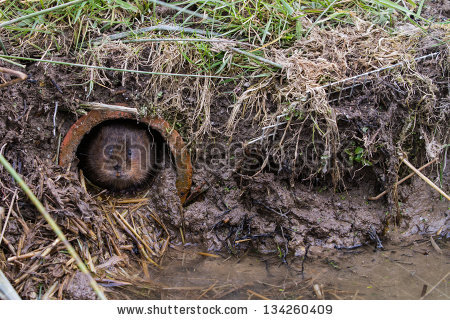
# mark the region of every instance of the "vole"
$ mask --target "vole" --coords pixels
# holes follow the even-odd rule
[[[150,178],[155,168],[155,145],[153,140],[149,133],[145,128],[141,128],[128,123],[113,123],[103,125],[90,136],[83,153],[85,176],[95,185],[115,191],[119,191],[141,186]]]

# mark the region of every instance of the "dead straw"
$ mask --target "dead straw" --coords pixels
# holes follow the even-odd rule
[[[270,299],[262,295],[257,293],[252,290],[248,289],[247,292],[252,295],[257,297],[263,300],[270,300]]]
[[[1,153],[0,155],[0,163],[11,175],[14,179],[19,185],[37,209],[43,216],[52,229],[58,237],[64,244],[70,254],[75,260],[81,272],[85,274],[88,279],[91,286],[101,300],[107,300],[104,294],[101,289],[92,277],[81,259],[71,244],[70,244],[62,231],[47,211],[42,204],[33,193],[28,186],[24,181],[5,158]]]
[[[430,241],[433,247],[437,252],[438,254],[442,254],[443,253],[439,246],[437,245],[432,236],[430,236]]]
[[[428,184],[442,195],[448,200],[450,201],[450,197],[441,189],[437,186],[430,180],[417,169],[403,156],[402,158],[401,156],[401,161],[404,163],[420,177]]]
[[[196,299],[197,300],[199,300],[215,287],[217,283],[217,281],[215,282],[209,287],[203,291],[204,292],[200,294]]]
[[[25,80],[29,77],[24,73],[19,71],[18,71],[6,68],[0,67],[0,72],[11,74],[17,77],[17,78],[14,79],[5,83],[0,84],[0,88],[6,87]]]
[[[136,239],[136,240],[138,247],[141,246],[145,247],[145,249],[153,255],[155,255],[154,251],[148,246],[148,245],[136,231],[126,220],[127,219],[123,218],[121,214],[116,211],[112,211],[113,216],[126,232]],[[153,264],[157,267],[160,267],[156,262],[147,255],[146,254],[145,250],[142,250],[148,261]]]
[[[85,107],[89,109],[96,110],[100,110],[119,111],[129,113],[136,115],[138,115],[138,111],[134,108],[125,107],[123,106],[113,105],[95,102],[85,102],[78,104],[82,107]]]
[[[416,174],[413,172],[406,176],[395,184],[395,186],[397,186],[401,184]],[[383,196],[388,192],[388,189],[386,189],[386,190],[374,197],[370,197],[367,199],[373,201],[379,199]],[[437,158],[435,158],[435,159],[420,167],[418,170],[420,170],[420,171],[424,169],[430,165],[434,163],[439,159]]]
[[[12,209],[14,202],[17,196],[17,189],[16,189],[11,200],[10,207],[9,206],[8,212],[6,217],[5,222],[3,226],[2,231],[0,235],[0,245],[1,243],[3,238],[8,224],[9,219]]]
[[[57,290],[59,283],[60,282],[56,281],[48,289],[42,297],[41,300],[47,300],[51,299],[51,298],[57,291]]]
[[[222,258],[218,255],[205,252],[197,252],[198,255],[200,255],[213,258]]]
[[[450,272],[448,272],[445,276],[440,279],[429,291],[420,298],[420,300],[422,300],[438,287],[441,282],[443,281],[449,276]],[[448,296],[447,297],[448,299]]]

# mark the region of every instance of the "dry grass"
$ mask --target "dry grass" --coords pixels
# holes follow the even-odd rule
[[[259,135],[262,127],[275,124],[278,116],[285,114],[286,124],[274,138],[255,147],[264,154],[265,162],[252,174],[261,172],[270,160],[280,166],[288,163],[290,179],[299,178],[311,182],[316,178],[325,183],[331,174],[333,187],[343,187],[346,176],[374,162],[389,175],[383,182],[386,188],[394,184],[398,169],[396,153],[399,149],[419,156],[424,149],[428,158],[441,154],[450,139],[448,129],[449,114],[448,101],[438,101],[435,77],[420,72],[418,66],[411,62],[418,52],[432,50],[424,42],[422,29],[410,27],[393,35],[384,24],[374,24],[363,15],[342,11],[337,7],[325,12],[329,20],[320,23],[316,20],[326,7],[303,9],[307,15],[293,19],[289,7],[279,8],[276,24],[270,25],[270,10],[260,9],[250,0],[250,10],[239,6],[235,13],[227,6],[223,21],[231,20],[227,30],[222,24],[223,38],[236,42],[223,44],[189,41],[126,43],[119,41],[104,41],[97,45],[89,45],[89,40],[106,33],[111,34],[141,26],[138,13],[120,8],[101,8],[91,13],[85,7],[77,17],[78,7],[68,12],[69,18],[49,23],[40,20],[31,31],[32,23],[27,20],[19,27],[0,30],[0,34],[10,55],[62,59],[70,62],[124,69],[202,75],[206,78],[171,77],[164,75],[142,75],[113,71],[76,69],[68,86],[80,85],[83,89],[76,92],[86,100],[120,88],[127,88],[128,106],[137,108],[141,113],[165,118],[179,131],[191,147],[209,137],[243,143]],[[126,288],[122,293],[111,291],[114,297],[125,298],[145,293],[147,297],[158,297],[160,286],[148,279],[148,266],[158,268],[173,237],[171,229],[145,202],[131,203],[93,198],[80,185],[77,177],[56,167],[30,174],[27,179],[48,210],[54,215],[98,281]],[[14,187],[2,172],[1,190],[5,208],[12,204],[13,210],[4,244],[0,250],[0,264],[14,280],[14,286],[22,297],[34,299],[43,296],[61,298],[78,294],[71,287],[77,272],[74,263],[41,218],[26,217],[27,210],[13,203]],[[394,71],[374,82],[371,88],[343,106],[330,104],[326,91],[319,86],[402,61],[407,63],[405,67]],[[365,161],[350,169],[338,155],[355,152],[358,147],[363,148]],[[199,291],[199,295],[215,298],[223,297],[237,288],[208,286]],[[438,48],[442,53],[437,73],[449,76],[448,43]],[[434,24],[428,31],[435,38],[448,41],[448,27]],[[281,70],[260,60],[235,52],[233,48],[245,50],[282,66]],[[341,119],[358,122],[351,131],[338,125]],[[158,32],[149,37],[179,37],[181,34]],[[34,7],[20,4],[13,12],[32,11]],[[307,164],[303,153],[310,147],[314,157]],[[223,112],[218,128],[213,126],[213,116]],[[371,115],[356,110],[362,105],[373,111]],[[265,293],[248,292],[250,296],[264,296]],[[213,0],[205,11],[213,13]],[[199,26],[199,20],[192,19],[193,26]],[[348,1],[338,1],[339,6],[345,6]],[[33,168],[44,167],[39,163],[33,163]],[[206,76],[218,76],[224,79],[213,79]],[[388,103],[401,100],[402,105]],[[122,26],[115,21],[126,20]],[[143,24],[155,25],[157,20]]]

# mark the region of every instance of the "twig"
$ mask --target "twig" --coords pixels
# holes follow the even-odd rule
[[[59,162],[60,151],[62,136],[62,135],[60,132],[58,140],[57,149],[55,163],[58,164]]]
[[[56,117],[58,109],[58,102],[55,102],[55,109],[53,117],[53,136],[56,136]]]
[[[3,51],[3,53],[7,55],[8,54],[6,48],[3,43],[0,37],[0,47]]]
[[[434,290],[439,284],[449,276],[450,272],[448,272],[445,276],[438,281],[429,291],[420,298],[420,300],[422,300]]]
[[[323,286],[324,285],[314,284],[313,285],[313,289],[315,293],[318,298],[319,299],[324,300]]]
[[[31,275],[38,269],[41,264],[42,263],[38,260],[36,260],[32,265],[26,268],[26,271],[21,271],[22,275],[14,280],[14,284],[17,285],[18,285],[21,283]]]
[[[206,295],[206,293],[207,293],[214,288],[217,283],[217,281],[215,281],[212,285],[205,290],[204,291],[203,293],[199,295],[196,299],[197,300],[201,299],[202,297]]]
[[[30,252],[20,255],[15,255],[8,258],[7,261],[10,262],[18,260],[22,260],[27,259],[33,257],[37,255],[41,252],[42,252],[42,248],[39,249],[31,252]]]
[[[6,245],[10,251],[14,256],[17,255],[16,251],[15,249],[9,241],[5,238],[4,237],[3,241]]]
[[[0,67],[0,72],[7,73],[11,74],[18,77],[10,81],[0,84],[0,88],[6,87],[22,81],[26,80],[28,76],[25,74],[19,71],[16,71],[11,69]]]
[[[45,249],[40,256],[40,257],[44,257],[48,255],[55,246],[60,243],[61,240],[58,238],[54,240],[52,244]]]
[[[397,186],[404,182],[416,174],[413,172],[406,176],[395,184],[394,186]],[[370,197],[367,199],[373,201],[379,199],[383,196],[388,192],[388,189],[378,195],[374,197]],[[420,170],[420,171],[424,169],[438,160],[438,158],[435,158],[435,159],[420,167],[418,170]]]
[[[160,265],[162,260],[162,259],[166,250],[167,250],[169,244],[170,236],[169,234],[163,244],[162,248],[160,252]]]
[[[2,229],[2,231],[0,237],[0,245],[1,243],[3,238],[6,230],[9,218],[12,211],[12,206],[13,208],[14,201],[17,196],[17,189],[16,189],[11,200],[10,206],[6,217],[4,225]]]
[[[187,243],[186,242],[184,236],[183,228],[181,226],[179,229],[182,241],[183,244]]]
[[[84,102],[79,104],[81,105],[79,106],[90,108],[88,109],[97,110],[105,110],[118,111],[130,113],[136,115],[138,115],[138,111],[134,108],[125,107],[116,105],[111,105],[102,103],[94,102]]]
[[[88,279],[91,286],[96,293],[99,298],[106,301],[105,295],[90,274],[88,270],[77,253],[73,247],[68,241],[64,234],[56,223],[47,211],[42,204],[32,192],[24,181],[12,167],[2,154],[0,154],[0,163],[11,175],[16,181],[38,210],[43,216],[52,229],[58,237],[64,244],[70,254],[75,260],[81,272],[85,274]]]
[[[150,200],[150,198],[138,198],[136,199],[121,199],[116,201],[117,204],[126,204],[139,203],[146,202]]]
[[[198,255],[200,255],[208,257],[216,258],[220,258],[220,256],[218,255],[205,252],[197,252]]]
[[[404,163],[420,177],[428,184],[442,195],[448,200],[450,201],[450,197],[442,190],[437,186],[430,180],[418,170],[403,156],[401,159]]]
[[[147,206],[147,208],[150,212],[150,216],[162,227],[170,239],[170,234],[165,225],[161,220],[157,214],[155,213]]]
[[[434,249],[440,254],[442,254],[443,253],[439,246],[437,245],[432,236],[430,236],[430,241]]]
[[[429,287],[431,287],[430,283],[429,283],[424,279],[417,275],[415,271],[410,270],[406,268],[402,265],[385,254],[383,253],[380,254],[383,256],[389,261],[395,264],[402,269],[412,276],[416,278]],[[441,279],[432,289],[429,293],[433,290],[435,290],[435,289],[438,291],[448,299],[449,299],[449,296],[444,292],[435,288],[437,288],[438,284],[442,281]],[[447,275],[442,279],[445,279],[449,274],[448,272]],[[423,299],[423,298],[424,297],[420,298]]]
[[[57,280],[53,285],[49,287],[44,295],[43,295],[41,300],[48,300],[56,293],[59,283]]]
[[[125,231],[129,231],[136,239],[138,243],[138,245],[140,244],[144,246],[152,255],[156,255],[154,252],[148,245],[133,228],[122,216],[120,213],[113,211],[112,214],[116,219],[117,221],[125,226]],[[149,257],[148,256],[148,260],[157,267],[160,267],[156,262]]]
[[[270,299],[264,296],[253,291],[254,290],[247,289],[247,291],[248,293],[257,297],[263,300],[270,300]]]

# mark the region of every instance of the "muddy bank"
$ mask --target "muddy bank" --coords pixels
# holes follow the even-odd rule
[[[269,258],[268,267],[280,264],[301,266],[303,261],[339,255],[342,250],[367,244],[373,247],[377,235],[383,243],[410,241],[411,237],[437,236],[444,246],[448,236],[449,214],[447,202],[416,177],[396,188],[394,183],[410,172],[400,163],[398,151],[405,152],[417,168],[438,156],[439,160],[423,172],[448,193],[449,185],[447,145],[448,141],[448,52],[442,47],[437,58],[401,68],[351,88],[352,96],[340,98],[340,90],[336,93],[319,90],[305,97],[306,89],[320,81],[319,76],[307,84],[301,82],[305,74],[289,74],[289,81],[277,75],[264,80],[239,81],[227,84],[210,80],[176,80],[146,76],[119,76],[113,71],[88,75],[86,71],[73,67],[31,63],[26,66],[28,81],[0,90],[0,145],[2,153],[19,173],[55,219],[100,282],[135,280],[153,290],[161,284],[142,282],[156,266],[165,265],[176,248],[198,246],[206,251],[238,258],[250,253]],[[57,165],[60,141],[80,115],[79,102],[85,100],[126,105],[142,110],[148,115],[164,117],[180,132],[188,145],[194,168],[193,186],[186,203],[182,205],[175,187],[176,171],[169,159],[149,188],[136,194],[111,194],[84,184],[78,167],[64,168]],[[39,286],[59,288],[53,295],[58,298],[93,298],[72,261],[47,225],[4,169],[0,169],[1,221],[11,212],[0,249],[0,265],[23,298],[36,298]],[[100,47],[111,55],[100,56],[107,65],[120,66],[121,50],[132,49],[112,44]],[[350,74],[330,63],[335,77],[352,75],[367,66],[349,56],[349,60],[337,59],[343,64],[352,62],[356,67]],[[162,53],[160,48],[143,51],[143,55],[155,55],[176,65],[177,60],[168,58],[175,48]],[[291,71],[305,62],[294,52],[277,52],[290,56]],[[309,72],[322,63],[318,54],[310,53],[315,62]],[[368,199],[387,189],[388,193],[376,202]],[[223,292],[219,293],[208,298],[224,298]],[[304,90],[292,91],[299,82]],[[72,57],[56,58],[75,62]],[[256,143],[248,143],[262,136]]]

